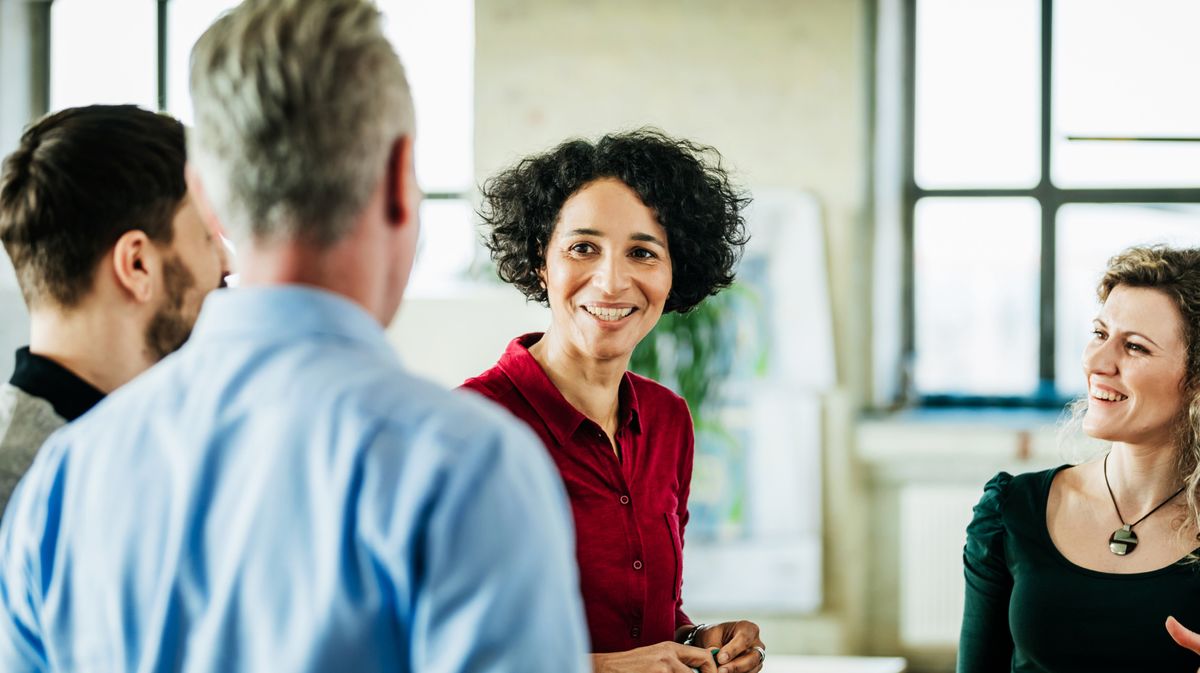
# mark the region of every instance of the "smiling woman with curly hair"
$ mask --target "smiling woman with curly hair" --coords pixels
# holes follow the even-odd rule
[[[746,239],[743,212],[750,199],[732,184],[715,149],[648,129],[602,136],[598,141],[570,140],[546,152],[526,158],[486,181],[481,215],[487,226],[487,243],[501,278],[552,310],[548,331],[514,338],[496,366],[463,384],[505,407],[539,433],[562,476],[573,507],[581,588],[589,624],[596,672],[698,669],[707,673],[744,673],[760,670],[765,654],[757,625],[747,621],[695,626],[682,610],[682,550],[693,459],[693,426],[686,402],[663,386],[628,371],[629,357],[665,311],[686,312],[731,283]]]
[[[607,135],[594,143],[581,139],[569,140],[550,151],[524,159],[488,180],[484,186],[482,218],[489,228],[487,242],[501,278],[519,288],[528,298],[545,304],[549,298],[541,277],[546,261],[545,254],[564,202],[587,184],[604,178],[620,181],[651,211],[669,235],[668,247],[674,264],[672,290],[664,310],[686,312],[733,282],[735,265],[747,240],[742,213],[749,200],[731,184],[715,149],[671,137],[655,130],[643,129],[627,133]]]

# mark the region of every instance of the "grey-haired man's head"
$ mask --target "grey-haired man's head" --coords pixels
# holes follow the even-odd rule
[[[247,0],[215,22],[196,43],[191,56],[191,86],[196,124],[189,136],[189,156],[202,181],[208,204],[235,239],[261,242],[296,241],[327,247],[347,234],[382,178],[388,175],[397,139],[414,134],[413,105],[402,64],[383,33],[380,11],[366,0]]]

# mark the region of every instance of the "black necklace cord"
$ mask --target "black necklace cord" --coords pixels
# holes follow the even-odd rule
[[[1179,495],[1185,490],[1186,485],[1181,487],[1173,494],[1159,504],[1132,524],[1127,524],[1124,519],[1120,511],[1107,475],[1107,460],[1110,454],[1106,454],[1103,463],[1103,472],[1106,486],[1118,517],[1122,524],[1130,529],[1139,524],[1171,501]]]

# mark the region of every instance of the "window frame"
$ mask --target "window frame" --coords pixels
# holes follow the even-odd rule
[[[917,183],[915,175],[916,50],[916,13],[918,0],[903,0],[903,64],[902,109],[904,117],[900,151],[902,252],[901,257],[901,363],[915,362],[916,351],[914,213],[920,199],[943,197],[967,198],[1023,197],[1035,199],[1041,210],[1041,242],[1040,259],[1038,385],[1034,394],[1026,396],[989,396],[916,391],[909,372],[901,371],[902,389],[912,402],[921,407],[981,407],[1060,408],[1070,400],[1058,392],[1055,385],[1056,293],[1056,225],[1059,208],[1074,204],[1146,204],[1177,203],[1200,204],[1200,188],[1064,188],[1056,186],[1051,179],[1053,90],[1054,0],[1041,0],[1039,140],[1039,179],[1036,185],[1026,188],[924,188]]]
[[[53,0],[31,3],[37,12],[36,18],[39,22],[37,31],[43,38],[37,42],[37,67],[34,74],[34,91],[36,95],[34,118],[49,112],[49,94],[51,82],[50,50],[49,46],[52,36],[50,13]],[[156,111],[168,114],[168,74],[169,32],[168,27],[170,3],[177,0],[154,0],[156,4]],[[465,189],[461,191],[435,191],[423,192],[423,198],[431,200],[460,200],[471,203],[475,194],[475,189]]]
[[[31,91],[30,122],[50,112],[50,93],[52,84],[51,43],[53,36],[51,11],[54,0],[42,0],[30,3],[30,23],[33,50],[30,87]],[[145,0],[155,2],[155,57],[154,61],[156,89],[154,98],[157,113],[171,114],[168,104],[170,78],[168,61],[171,43],[169,23],[171,3],[183,0]],[[444,190],[422,191],[422,199],[426,201],[440,201],[463,202],[474,209],[479,189],[473,184],[464,184],[460,190]]]

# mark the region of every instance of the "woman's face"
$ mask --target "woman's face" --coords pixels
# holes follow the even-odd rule
[[[1094,322],[1094,336],[1083,353],[1083,367],[1088,386],[1088,407],[1083,422],[1084,431],[1093,437],[1133,445],[1155,446],[1169,443],[1184,400],[1181,385],[1186,369],[1186,348],[1182,318],[1174,302],[1164,293],[1155,289],[1119,285],[1112,290]]]
[[[653,213],[627,185],[617,179],[605,178],[587,184],[565,201],[547,248],[542,276],[552,313],[553,331],[575,355],[600,360],[629,357],[635,347],[657,322],[661,315],[672,285],[672,266],[666,232]]]

